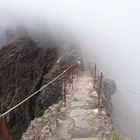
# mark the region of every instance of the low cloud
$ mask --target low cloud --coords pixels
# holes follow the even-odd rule
[[[97,65],[100,65],[103,71],[107,72],[115,79],[119,80],[130,88],[140,92],[139,80],[140,78],[139,72],[140,70],[139,60],[140,44],[140,1],[136,0],[119,0],[115,1],[109,0],[103,1],[105,0],[58,0],[38,0],[0,0],[0,16],[1,20],[0,25],[1,32],[4,32],[5,29],[11,28],[15,28],[18,26],[22,26],[32,35],[36,34],[40,36],[47,36],[49,33],[56,40],[59,42],[64,43],[65,41],[70,42],[75,42],[83,52],[83,57],[97,63]],[[120,90],[123,92],[116,98],[116,102],[123,100],[127,109],[127,105],[131,106],[131,111],[136,110],[140,112],[138,108],[140,102],[140,98],[134,95],[123,94],[129,92],[126,90]],[[139,132],[134,130],[135,126],[133,125],[132,120],[138,121],[139,114],[138,113],[136,118],[135,115],[129,119],[131,121],[128,123],[132,124],[130,133],[138,139]],[[124,108],[119,109],[123,112],[129,114],[124,107]],[[138,125],[136,130],[140,130],[140,125]],[[123,129],[128,125],[125,123]],[[118,106],[115,103],[114,106]],[[124,105],[122,102],[122,106]]]

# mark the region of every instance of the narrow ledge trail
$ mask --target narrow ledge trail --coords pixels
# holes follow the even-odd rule
[[[73,83],[73,87],[70,82],[67,85],[66,106],[66,108],[61,100],[59,103],[49,107],[46,111],[42,117],[34,119],[22,137],[21,140],[113,140],[110,136],[113,127],[112,126],[111,118],[108,115],[105,108],[103,107],[99,111],[98,106],[98,98],[97,94],[93,89],[93,78],[89,70],[84,70],[80,72],[79,71],[78,77],[75,76]]]

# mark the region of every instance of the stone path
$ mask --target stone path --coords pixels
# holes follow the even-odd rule
[[[66,108],[62,107],[60,111],[64,114],[63,118],[62,115],[58,117],[58,122],[56,132],[57,138],[55,139],[62,140],[69,140],[67,139],[76,140],[97,140],[97,137],[107,137],[107,136],[111,129],[112,128],[110,120],[105,111],[106,110],[99,111],[97,107],[97,95],[95,91],[94,94],[88,92],[92,90],[92,83],[93,79],[91,77],[87,72],[83,72],[82,74],[75,83],[74,89],[70,90],[68,90],[67,99],[67,106]]]
[[[67,105],[66,107],[61,103],[54,105],[47,110],[46,111],[43,117],[33,120],[27,130],[22,136],[22,140],[111,140],[109,137],[110,133],[112,129],[111,121],[106,112],[104,108],[103,109],[99,111],[97,107],[97,93],[95,92],[89,93],[90,90],[91,92],[92,86],[92,82],[93,80],[88,72],[84,72],[77,78],[79,79],[74,81],[74,89],[67,89]]]

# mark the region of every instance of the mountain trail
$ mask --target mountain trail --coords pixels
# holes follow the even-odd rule
[[[85,70],[81,72],[80,71],[77,77],[76,74],[73,82],[73,86],[72,87],[71,83],[67,84],[66,106],[65,108],[64,103],[60,102],[59,103],[52,106],[47,109],[43,117],[33,120],[27,130],[22,136],[22,140],[76,140],[111,140],[110,135],[111,130],[112,132],[112,125],[111,120],[107,113],[105,108],[98,109],[98,98],[97,93],[93,88],[93,79],[89,71],[90,70]]]

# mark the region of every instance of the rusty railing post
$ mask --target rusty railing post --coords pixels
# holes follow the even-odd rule
[[[0,124],[2,133],[4,140],[10,140],[10,137],[8,131],[7,125],[4,117],[0,115]]]
[[[72,89],[74,89],[74,75],[72,71]]]
[[[98,98],[98,106],[100,109],[100,102],[102,90],[103,77],[103,72],[101,72],[99,85]]]
[[[95,63],[94,70],[94,72],[93,79],[94,77],[93,81],[94,79],[93,83],[93,87],[95,90],[96,78],[97,77],[96,74],[97,69],[96,71],[97,68]]]
[[[66,76],[64,76],[64,105],[66,108]]]

